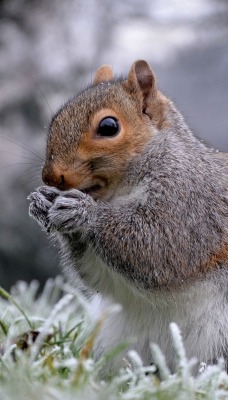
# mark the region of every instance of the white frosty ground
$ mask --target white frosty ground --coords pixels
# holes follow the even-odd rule
[[[187,361],[179,329],[175,324],[171,324],[171,329],[177,362],[176,373],[171,375],[166,365],[164,356],[156,344],[151,344],[154,357],[161,373],[162,382],[153,373],[153,367],[144,367],[138,355],[132,350],[129,354],[131,365],[126,363],[126,368],[120,370],[119,374],[106,381],[99,380],[99,370],[106,359],[95,362],[92,356],[92,343],[102,321],[92,322],[89,315],[89,305],[84,298],[63,282],[62,278],[58,277],[54,280],[48,280],[42,294],[37,295],[38,287],[37,282],[33,282],[29,285],[24,282],[18,283],[11,291],[12,298],[2,289],[0,303],[0,339],[1,343],[0,376],[0,399],[9,400],[63,400],[81,399],[102,400],[109,399],[113,400],[160,399],[169,400],[190,399],[228,399],[228,376],[222,369],[222,362],[217,366],[202,367],[198,377],[194,378],[191,374],[192,361]],[[23,346],[28,349],[22,350]],[[114,356],[110,354],[106,357]]]

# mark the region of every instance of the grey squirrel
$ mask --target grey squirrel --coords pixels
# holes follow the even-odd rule
[[[219,357],[224,357],[227,366],[228,358],[228,163],[227,155],[208,148],[193,135],[173,103],[158,90],[154,74],[146,61],[138,60],[132,65],[127,78],[114,78],[110,67],[105,65],[96,71],[93,84],[64,105],[52,119],[47,140],[47,153],[42,175],[45,184],[30,195],[30,214],[58,243],[64,269],[71,283],[86,291],[98,313],[109,305],[119,303],[122,307],[120,312],[109,317],[105,322],[95,345],[95,356],[98,357],[129,337],[133,337],[135,341],[132,347],[139,352],[145,365],[153,362],[150,351],[150,342],[158,343],[165,355],[170,369],[174,370],[175,362],[170,339],[169,322],[176,322],[181,330],[188,357],[195,357],[202,362],[215,364]],[[108,367],[110,371],[119,367],[127,351],[111,361]]]

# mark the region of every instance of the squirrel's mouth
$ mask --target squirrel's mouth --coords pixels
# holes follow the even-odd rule
[[[78,188],[80,191],[86,194],[91,196],[94,200],[103,199],[106,197],[107,193],[108,185],[106,180],[102,178],[94,180],[95,182],[88,184],[88,187],[86,184],[84,187],[82,186]]]
[[[101,189],[101,185],[97,184],[94,185],[83,189],[79,189],[84,193],[90,195],[91,195],[97,192]]]

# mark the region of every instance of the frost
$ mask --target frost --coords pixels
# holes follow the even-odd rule
[[[0,394],[0,399],[21,400],[28,398],[35,400],[69,400],[83,398],[87,400],[161,400],[185,400],[197,399],[224,400],[228,398],[228,377],[224,369],[224,363],[221,359],[217,365],[211,366],[201,363],[198,376],[194,376],[192,372],[195,361],[187,359],[180,330],[174,322],[170,326],[172,341],[171,345],[175,355],[176,365],[174,373],[169,370],[164,355],[156,343],[151,344],[151,348],[154,364],[148,366],[144,365],[138,353],[133,350],[129,351],[123,367],[108,380],[100,380],[99,375],[100,368],[104,367],[105,357],[97,361],[93,359],[92,346],[96,335],[99,319],[95,322],[90,315],[88,301],[59,277],[47,282],[42,293],[38,296],[38,285],[34,282],[27,284],[21,281],[12,291],[15,303],[9,303],[4,299],[0,298],[0,303],[2,330],[0,334],[1,339],[0,376],[1,383]],[[20,346],[20,339],[29,333],[28,324],[25,315],[33,325],[37,336],[35,342],[28,336],[25,351]],[[111,307],[106,314],[118,311],[118,307]],[[111,355],[107,355],[107,359],[117,354],[118,349]],[[7,308],[7,313],[3,312]]]

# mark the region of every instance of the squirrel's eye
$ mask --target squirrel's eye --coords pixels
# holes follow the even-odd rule
[[[107,137],[112,137],[118,134],[119,132],[119,124],[117,120],[113,117],[107,117],[103,119],[102,119],[99,125],[97,130],[97,134],[98,136]]]

